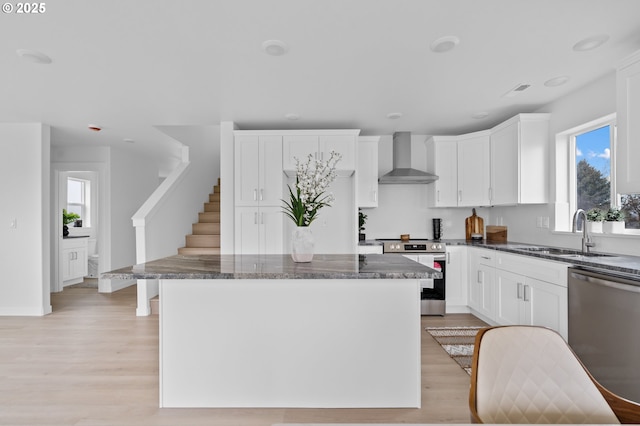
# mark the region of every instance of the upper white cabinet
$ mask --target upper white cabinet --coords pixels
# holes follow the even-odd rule
[[[296,170],[296,159],[304,163],[309,155],[318,160],[325,161],[329,159],[331,151],[335,151],[343,156],[337,166],[337,170],[341,172],[348,172],[345,174],[351,174],[355,171],[356,165],[356,146],[359,130],[314,130],[310,131],[291,132],[283,136],[283,141],[282,164],[285,172],[292,172]]]
[[[427,170],[440,178],[432,184],[428,185],[428,202],[431,207],[483,206],[489,204],[490,174],[490,140],[488,130],[459,136],[434,136],[427,140]]]
[[[548,162],[549,114],[520,114],[495,127],[491,131],[490,143],[491,161],[491,205],[506,205],[548,203],[548,183],[549,167]]]
[[[637,165],[640,157],[640,50],[624,61],[617,71],[617,135],[616,158],[616,188],[618,193],[625,194],[633,194],[640,193],[640,169]]]
[[[457,156],[457,136],[433,136],[427,140],[427,171],[438,176],[440,178],[431,184],[427,185],[428,203],[430,207],[450,207],[457,206],[458,193],[457,172],[458,157]]]
[[[378,150],[379,136],[369,137],[360,136],[358,139],[358,151],[357,155],[358,159],[357,175],[358,181],[358,207],[364,207],[366,208],[378,206]]]
[[[234,183],[235,193],[235,206],[269,206],[273,205],[280,206],[282,197],[283,185],[282,152],[282,136],[272,135],[263,136],[235,134],[235,179]]]
[[[458,155],[457,167],[458,187],[458,206],[484,206],[489,204],[490,178],[490,143],[489,132],[484,131],[460,136],[457,143]]]

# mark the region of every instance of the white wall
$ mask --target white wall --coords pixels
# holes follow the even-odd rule
[[[545,205],[506,207],[497,207],[492,209],[491,215],[494,222],[499,217],[503,217],[503,224],[508,226],[508,234],[509,240],[514,241],[574,248],[581,248],[581,235],[562,232],[554,232],[554,220],[555,202],[562,198],[562,194],[556,194],[556,187],[555,166],[556,162],[555,139],[556,134],[612,113],[616,111],[616,76],[614,70],[612,72],[592,83],[542,108],[535,112],[546,112],[551,113],[550,126],[550,169],[552,174],[550,178],[550,203]],[[628,236],[595,235],[593,239],[596,244],[593,250],[633,255],[640,255],[640,237]],[[536,228],[536,220],[538,216],[550,217],[550,229]]]
[[[0,197],[2,204],[0,211],[0,265],[2,272],[0,283],[0,315],[43,315],[51,312],[49,292],[50,280],[50,196],[49,181],[50,147],[50,130],[47,125],[37,124],[0,124]],[[16,228],[9,226],[15,221]]]

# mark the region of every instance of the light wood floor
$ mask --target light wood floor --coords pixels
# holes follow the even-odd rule
[[[158,316],[136,317],[136,286],[111,294],[100,294],[92,288],[69,288],[52,296],[53,314],[43,317],[0,317],[0,425],[256,425],[265,426],[277,423],[333,422],[340,423],[469,423],[467,404],[469,377],[439,346],[425,331],[422,336],[422,409],[158,409]],[[443,317],[422,317],[423,326],[458,325],[484,325],[472,315],[459,314]]]

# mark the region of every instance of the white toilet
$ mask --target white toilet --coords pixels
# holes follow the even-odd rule
[[[97,242],[95,238],[90,238],[88,241],[88,277],[94,278],[98,278],[98,274],[99,256],[97,250]]]

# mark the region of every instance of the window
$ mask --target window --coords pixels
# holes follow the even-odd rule
[[[90,214],[90,181],[76,178],[71,178],[67,178],[67,206],[66,208],[69,213],[74,213],[78,214],[83,222],[83,227],[91,227]]]
[[[615,116],[610,116],[589,124],[570,134],[570,173],[571,179],[570,183],[572,199],[570,203],[572,212],[578,209],[588,210],[592,208],[599,208],[606,211],[611,205],[621,208],[625,214],[626,229],[640,229],[640,194],[617,194],[615,188],[615,141],[616,137]]]

